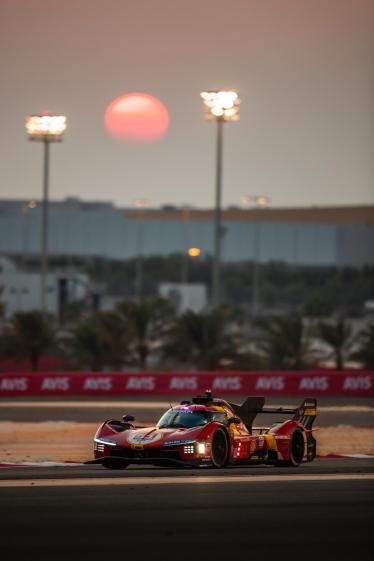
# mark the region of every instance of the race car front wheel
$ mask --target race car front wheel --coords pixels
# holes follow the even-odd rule
[[[213,467],[217,468],[221,468],[225,466],[228,462],[229,458],[229,450],[228,439],[226,434],[224,430],[218,428],[214,433],[212,438],[211,451],[211,459]]]
[[[104,468],[111,469],[124,469],[128,467],[129,463],[121,460],[117,460],[106,459],[108,460],[104,460],[102,464]]]

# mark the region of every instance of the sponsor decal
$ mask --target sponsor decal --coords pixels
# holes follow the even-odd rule
[[[372,383],[371,376],[346,376],[344,382],[343,386],[343,390],[366,390],[371,389]]]
[[[198,388],[198,384],[196,376],[173,376],[170,381],[169,388],[169,389],[188,390],[195,390]]]
[[[45,391],[51,390],[68,391],[70,387],[70,380],[68,376],[61,377],[55,376],[53,377],[44,377],[41,386],[41,390]]]
[[[329,386],[329,381],[327,376],[313,376],[309,377],[305,376],[300,380],[299,387],[300,390],[315,390],[324,391],[328,390]]]
[[[172,441],[168,441],[164,442],[163,446],[165,447],[170,446],[175,446],[184,444],[184,445],[188,444],[192,444],[196,441],[192,440],[174,440]]]
[[[218,376],[214,378],[213,385],[213,389],[218,390],[240,390],[242,386],[241,385],[241,376]]]
[[[110,391],[112,388],[112,379],[109,377],[86,377],[84,383],[84,390],[97,390]]]
[[[282,376],[259,376],[256,383],[256,389],[261,390],[274,390],[281,391],[285,388],[284,377]]]
[[[151,390],[155,389],[155,378],[152,376],[130,376],[127,380],[126,389],[131,390]]]
[[[25,377],[12,377],[8,378],[2,378],[0,382],[0,391],[27,391],[28,389],[28,379]]]
[[[127,441],[132,444],[147,444],[155,442],[163,438],[163,433],[160,431],[153,431],[148,433],[146,432],[136,432],[131,434],[127,437]]]

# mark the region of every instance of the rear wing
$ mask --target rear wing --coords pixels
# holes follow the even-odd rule
[[[307,429],[311,429],[317,413],[317,400],[314,398],[308,398],[304,399],[301,405],[297,409],[280,407],[276,408],[264,408],[265,397],[251,396],[246,399],[242,405],[231,403],[229,404],[235,414],[241,418],[249,431],[251,431],[253,422],[257,414],[278,414],[291,415],[294,420],[300,423]]]
[[[305,398],[301,405],[295,412],[293,419],[298,422],[302,424],[305,428],[310,429],[312,428],[315,419],[317,414],[317,400],[314,398]]]

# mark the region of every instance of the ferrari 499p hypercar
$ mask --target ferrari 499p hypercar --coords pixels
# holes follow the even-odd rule
[[[317,403],[315,399],[307,397],[297,409],[275,408],[264,408],[265,397],[248,397],[241,406],[213,396],[209,390],[205,395],[195,397],[167,410],[155,426],[147,428],[134,428],[134,417],[126,415],[120,420],[107,420],[99,428],[94,438],[94,459],[86,462],[90,464],[99,464],[110,469],[124,469],[130,464],[149,464],[157,466],[207,466],[222,468],[229,464],[253,464],[258,463],[282,466],[297,466],[302,462],[310,462],[316,457],[316,442],[312,434],[312,427],[316,414]],[[293,417],[264,427],[252,426],[257,413],[280,414]]]

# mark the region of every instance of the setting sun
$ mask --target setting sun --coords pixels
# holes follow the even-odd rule
[[[146,142],[151,142],[160,138],[166,133],[169,123],[169,115],[167,109],[160,100],[146,93],[129,93],[116,98],[110,103],[105,112],[104,120],[106,128],[112,137],[118,140],[128,140]]]

